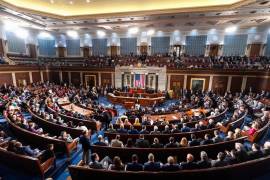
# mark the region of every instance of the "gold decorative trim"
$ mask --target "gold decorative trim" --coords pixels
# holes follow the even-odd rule
[[[0,0],[0,5],[7,8],[14,10],[14,11],[27,13],[39,15],[61,20],[77,20],[86,19],[105,18],[109,18],[123,16],[146,16],[150,15],[169,14],[181,13],[196,12],[201,12],[218,11],[231,10],[248,4],[256,2],[256,0],[242,0],[233,4],[229,5],[224,5],[200,7],[186,8],[164,9],[154,10],[140,11],[124,12],[114,13],[92,14],[86,15],[66,16],[60,15],[33,10],[21,7],[16,6],[13,4]]]

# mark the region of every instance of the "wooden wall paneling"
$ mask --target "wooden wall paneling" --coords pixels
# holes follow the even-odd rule
[[[242,82],[243,77],[242,79],[242,76],[236,76],[232,77],[231,85],[231,89],[229,90],[233,93],[242,91],[241,90]]]
[[[146,45],[141,45],[140,48],[140,54],[147,54],[148,52],[148,46]]]
[[[0,73],[0,84],[2,85],[6,83],[8,85],[12,85],[13,83],[12,77],[12,73]]]
[[[112,83],[112,77],[111,73],[101,73],[101,86],[111,85]]]
[[[68,72],[62,72],[62,79],[63,83],[69,84],[69,79]]]
[[[40,82],[41,81],[41,77],[40,72],[32,72],[32,77],[33,83]]]
[[[59,72],[57,71],[52,71],[50,72],[49,73],[49,81],[55,83],[55,84],[59,84],[60,82]]]
[[[29,49],[29,56],[32,58],[36,58],[37,57],[37,53],[36,46],[35,44],[29,44],[27,45]]]
[[[3,57],[4,55],[4,43],[5,43],[3,39],[0,39],[0,57]]]
[[[218,56],[219,46],[219,44],[211,44],[210,47],[209,56]]]
[[[212,91],[218,94],[224,95],[223,94],[226,92],[228,80],[228,76],[213,76],[212,87]]]
[[[65,57],[65,47],[58,47],[58,57]]]
[[[249,54],[250,57],[259,56],[260,54],[260,52],[262,44],[250,44],[250,56]]]
[[[171,75],[170,82],[170,87],[169,87],[172,91],[173,89],[174,97],[179,97],[180,95],[180,91],[183,87],[184,85],[184,75]]]
[[[87,58],[90,57],[90,48],[88,47],[83,47],[83,57]]]
[[[17,73],[17,71],[15,74],[17,86],[21,86],[29,84],[30,82],[29,72],[21,72]]]
[[[49,80],[49,77],[47,76],[49,76],[48,72],[44,71],[43,72],[43,81],[45,82]]]
[[[264,90],[269,91],[270,89],[270,80],[269,78],[259,77],[248,77],[247,80],[246,85],[246,89],[244,90],[249,91],[251,88],[252,92],[261,92],[261,90]]]
[[[81,82],[80,81],[80,72],[71,72],[71,83],[76,86],[78,86],[76,87],[80,86]]]
[[[111,48],[111,56],[116,56],[117,54],[117,48],[119,47],[115,46],[111,46],[110,50]]]

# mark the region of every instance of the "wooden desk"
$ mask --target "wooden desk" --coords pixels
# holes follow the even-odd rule
[[[155,102],[159,104],[160,103],[164,102],[165,98],[166,97],[149,98],[143,98],[131,97],[117,96],[113,95],[115,94],[109,93],[107,96],[110,101],[114,104],[120,104],[124,105],[126,103],[124,102],[129,102],[138,103],[142,106],[152,106]]]
[[[58,100],[58,104],[62,106],[61,107],[67,111],[74,112],[74,111],[77,112],[82,115],[87,116],[89,116],[94,112],[88,109],[84,108],[83,108],[72,103],[65,98],[61,98],[59,99]]]

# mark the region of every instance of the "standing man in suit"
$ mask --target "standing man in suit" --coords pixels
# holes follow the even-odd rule
[[[83,134],[80,136],[79,141],[82,146],[83,151],[82,160],[84,164],[89,164],[89,159],[90,143],[90,132],[88,131],[83,131]]]

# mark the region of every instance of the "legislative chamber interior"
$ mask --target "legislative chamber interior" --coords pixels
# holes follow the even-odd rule
[[[224,180],[232,179],[263,180],[270,179],[270,0],[95,0],[0,0],[0,180],[81,180],[154,178]]]

